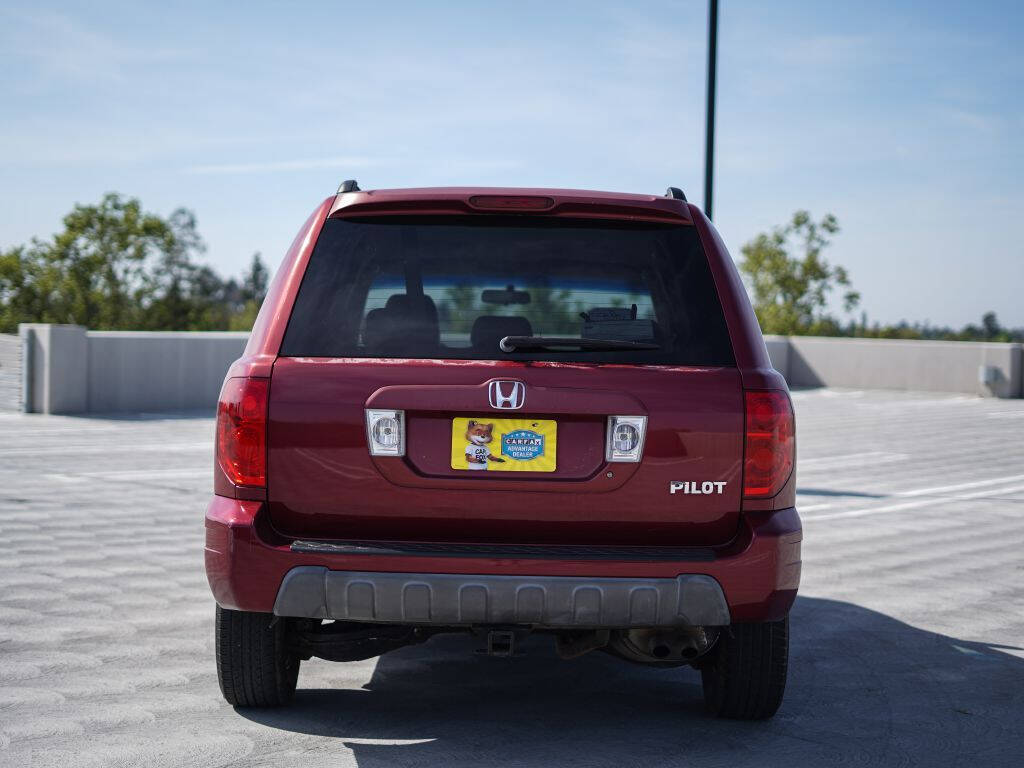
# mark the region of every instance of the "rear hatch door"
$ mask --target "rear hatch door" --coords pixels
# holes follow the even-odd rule
[[[710,270],[693,225],[493,215],[329,218],[312,255],[292,312],[270,387],[268,490],[272,523],[286,536],[360,540],[707,545],[728,541],[736,531],[740,506],[743,410],[741,384]],[[638,463],[607,460],[608,420],[613,416],[646,418],[645,443]],[[404,456],[370,456],[366,411],[402,411]],[[514,391],[523,397],[510,406]]]

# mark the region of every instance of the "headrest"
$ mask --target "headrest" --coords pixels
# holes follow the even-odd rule
[[[528,319],[522,316],[500,316],[482,315],[475,320],[471,332],[471,343],[474,348],[497,353],[500,340],[506,336],[533,336],[532,326]]]
[[[363,343],[367,349],[380,354],[413,357],[436,350],[440,337],[436,305],[428,295],[415,297],[402,294],[389,296],[384,308],[371,309],[366,315],[363,334]]]
[[[408,316],[417,316],[421,321],[437,323],[437,310],[433,299],[428,295],[412,296],[404,294],[395,294],[389,297],[385,305],[385,310],[402,313]]]

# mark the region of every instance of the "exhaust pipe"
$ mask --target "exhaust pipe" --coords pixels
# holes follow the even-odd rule
[[[662,666],[680,666],[688,664],[700,658],[712,648],[718,636],[719,627],[683,627],[670,629],[658,628],[618,630],[612,633],[608,646],[609,650],[621,657],[634,662]]]

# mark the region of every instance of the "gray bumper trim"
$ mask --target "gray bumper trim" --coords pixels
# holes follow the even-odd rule
[[[273,608],[275,615],[369,622],[431,625],[528,624],[540,627],[644,627],[690,625],[729,625],[731,616],[722,590],[715,578],[701,574],[683,575],[673,579],[660,579],[393,573],[336,571],[316,566],[299,566],[286,573]]]

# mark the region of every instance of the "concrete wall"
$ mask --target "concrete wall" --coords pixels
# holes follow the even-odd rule
[[[788,337],[767,335],[764,338],[767,350],[773,367],[785,377],[789,380],[789,361],[790,349]]]
[[[830,386],[875,389],[914,390],[973,394],[990,397],[1024,397],[1024,346],[1019,344],[810,337],[781,337],[767,336],[766,341],[773,364],[787,379],[791,386]]]
[[[27,324],[20,327],[21,343],[26,352],[23,397],[27,410],[44,413],[64,413],[214,409],[222,379],[230,363],[242,355],[248,333],[182,333],[89,331],[77,326]],[[764,339],[773,364],[793,386],[825,386],[936,391],[995,397],[1024,397],[1024,346],[1017,344],[768,336]]]
[[[18,335],[0,334],[0,411],[14,411],[21,410],[22,386],[21,351],[22,341]]]
[[[232,361],[241,356],[248,337],[248,333],[168,332],[132,332],[90,331],[88,335],[88,395],[87,410],[91,412],[208,409],[213,410],[227,369]]]
[[[28,352],[24,380],[26,411],[42,413],[65,413],[209,409],[213,411],[223,378],[230,363],[242,355],[248,333],[130,332],[90,331],[78,326],[23,324],[18,329]]]
[[[25,386],[24,399],[26,410],[42,413],[79,413],[87,410],[88,351],[85,328],[73,325],[21,324],[19,329],[27,359],[22,363],[27,369],[24,376]]]

